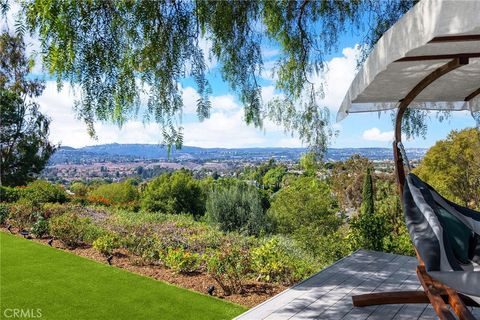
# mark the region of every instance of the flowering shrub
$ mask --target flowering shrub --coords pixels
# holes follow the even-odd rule
[[[93,247],[100,252],[106,255],[108,255],[112,254],[114,250],[120,247],[120,240],[117,235],[109,233],[99,237],[93,243]]]
[[[250,265],[250,259],[248,250],[233,242],[228,242],[219,250],[214,250],[210,249],[205,253],[204,258],[206,265],[207,271],[223,290],[225,295],[229,295],[233,293],[241,293],[243,290],[243,285],[248,273]]]
[[[91,243],[101,236],[103,232],[99,227],[94,226],[88,218],[82,218],[72,212],[67,212],[65,214],[53,217],[50,221],[50,231],[51,235],[63,242],[66,245],[70,247],[75,247],[85,243]]]
[[[1,203],[0,204],[0,225],[4,223],[7,218],[9,214],[9,209],[8,205]]]
[[[87,197],[87,201],[92,204],[103,205],[107,206],[111,205],[111,201],[106,198],[102,196],[94,195],[90,195]]]
[[[40,204],[49,202],[53,203],[55,202],[59,203],[63,203],[67,201],[67,195],[64,188],[60,185],[52,184],[45,180],[35,180],[26,187],[21,193],[21,199],[25,200],[34,204]]]
[[[186,243],[189,249],[195,252],[204,253],[207,248],[216,249],[222,247],[223,236],[222,232],[209,226],[205,226],[201,225],[203,226],[190,227],[191,232],[186,238]]]
[[[139,193],[138,192],[137,187],[128,181],[119,183],[103,184],[98,186],[87,194],[87,201],[93,204],[104,205],[108,206],[113,205],[132,210],[138,210],[139,205],[138,204]]]
[[[200,263],[200,256],[196,253],[192,253],[181,248],[168,248],[164,258],[165,265],[170,268],[177,273],[185,273],[194,272],[198,267]]]
[[[20,198],[21,194],[23,188],[17,187],[14,188],[10,187],[0,186],[0,201],[5,202],[14,202],[18,200]]]
[[[46,203],[41,206],[41,211],[42,215],[45,219],[49,219],[54,216],[57,216],[63,214],[72,209],[70,205],[55,203]]]
[[[124,247],[132,253],[140,257],[141,257],[142,262],[147,264],[154,263],[159,263],[162,257],[163,257],[163,253],[160,247],[158,237],[157,235],[137,234],[128,234],[124,239],[123,243]]]
[[[38,213],[38,209],[30,204],[20,203],[14,203],[9,206],[8,222],[12,225],[20,229],[24,229],[31,228],[36,221]]]
[[[300,280],[313,273],[312,264],[305,260],[283,241],[278,236],[265,241],[265,242],[257,248],[252,249],[251,253],[252,263],[252,268],[258,279],[270,282],[282,282],[288,284],[292,284]]]
[[[40,214],[37,218],[37,220],[33,225],[31,231],[34,236],[35,234],[35,237],[40,238],[48,234],[49,232],[49,224],[47,220],[43,217]]]

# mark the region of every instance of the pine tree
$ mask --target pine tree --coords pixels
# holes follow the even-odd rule
[[[374,198],[373,185],[373,181],[371,173],[371,169],[372,168],[368,167],[367,168],[364,180],[362,196],[362,214],[372,216],[374,213]]]
[[[359,246],[365,249],[380,251],[384,249],[384,239],[387,234],[386,222],[384,217],[375,212],[374,207],[374,186],[370,166],[367,166],[363,187],[362,198],[362,202],[360,214],[352,220],[351,225],[357,238],[356,241]]]

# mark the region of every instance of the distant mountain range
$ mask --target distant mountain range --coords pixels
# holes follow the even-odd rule
[[[62,147],[54,154],[50,160],[50,165],[63,164],[93,163],[102,162],[126,162],[148,160],[153,160],[155,159],[176,162],[187,161],[237,161],[241,160],[246,161],[263,161],[272,158],[284,161],[293,161],[298,160],[302,153],[306,152],[306,148],[204,148],[188,146],[183,146],[182,149],[172,150],[170,156],[168,155],[167,148],[154,144],[120,144],[114,143],[109,144],[81,147],[83,148]],[[393,159],[392,150],[389,148],[329,148],[325,158],[332,161],[344,160],[355,154],[359,154],[373,160],[382,160]],[[427,149],[419,148],[406,149],[410,159],[419,159],[423,157]]]

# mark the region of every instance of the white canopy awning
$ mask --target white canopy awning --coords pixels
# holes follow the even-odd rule
[[[420,82],[437,69],[455,59],[461,59],[461,66],[446,73],[431,83],[415,97],[410,107],[432,110],[461,110],[480,111],[480,0],[421,0],[381,37],[353,81],[342,103],[337,116],[337,122],[343,119],[350,113],[379,111],[397,108],[400,100],[405,98]]]

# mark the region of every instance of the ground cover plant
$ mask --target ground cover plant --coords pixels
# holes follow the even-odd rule
[[[230,319],[244,312],[245,308],[228,302],[180,288],[117,268],[102,264],[33,242],[0,232],[1,267],[2,273],[1,281],[2,309],[8,308],[39,309],[44,319],[71,319],[73,314],[77,319],[151,319],[160,317],[164,319]]]

